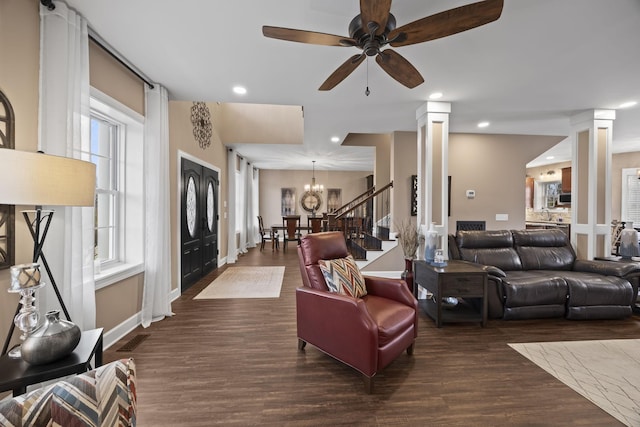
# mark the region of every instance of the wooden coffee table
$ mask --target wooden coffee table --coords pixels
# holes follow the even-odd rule
[[[418,297],[418,285],[432,295],[425,300],[419,300],[419,305],[435,322],[438,328],[442,327],[444,322],[480,322],[483,327],[487,324],[487,274],[481,266],[463,261],[449,260],[448,265],[443,267],[436,267],[423,260],[415,260],[414,265],[414,295]],[[448,297],[457,298],[459,302],[456,306],[446,307],[442,300]]]
[[[26,386],[38,383],[74,374],[79,374],[91,369],[90,362],[95,355],[95,367],[102,366],[103,340],[103,329],[99,328],[82,332],[80,342],[71,354],[60,360],[45,365],[31,365],[22,359],[11,358],[6,354],[0,357],[0,392],[12,390],[14,397],[26,393]]]

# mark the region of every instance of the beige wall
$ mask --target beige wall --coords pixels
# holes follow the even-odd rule
[[[239,143],[284,144],[302,144],[304,137],[304,121],[302,107],[297,106],[251,104],[223,103],[220,107],[219,135],[226,144]]]
[[[415,224],[416,216],[412,217],[410,208],[412,185],[411,175],[417,175],[417,132],[394,132],[392,135],[390,156],[391,160],[390,176],[394,183],[392,194],[392,218],[394,223],[391,230],[395,231],[395,223],[399,224],[404,219],[411,219]]]
[[[145,116],[145,102],[144,83],[136,76],[107,53],[99,46],[91,40],[89,46],[90,70],[90,78],[91,86],[107,94],[138,113]]]
[[[26,151],[36,151],[38,147],[38,111],[39,93],[38,89],[39,51],[39,2],[35,0],[2,0],[0,6],[0,89],[7,97],[12,105],[15,116],[15,149]],[[0,337],[3,343],[13,319],[18,300],[17,295],[6,292],[9,286],[9,269],[0,270]],[[30,262],[32,257],[33,242],[20,211],[24,209],[33,209],[33,206],[16,206],[15,235],[15,264]],[[14,333],[14,343],[20,334]]]
[[[640,168],[640,151],[638,152],[619,153],[612,156],[612,201],[611,218],[617,220],[624,220],[621,216],[621,204],[622,184],[621,179],[622,169],[627,168]]]
[[[170,167],[170,209],[171,227],[172,289],[180,288],[180,253],[178,249],[180,241],[180,227],[179,192],[180,180],[179,151],[185,153],[193,158],[200,159],[203,164],[212,166],[219,169],[220,193],[219,250],[220,256],[225,257],[227,252],[228,216],[230,208],[224,207],[227,200],[227,157],[226,150],[217,131],[220,127],[221,115],[221,106],[216,103],[207,103],[211,116],[213,128],[213,133],[210,146],[203,150],[193,136],[193,126],[190,119],[190,112],[193,102],[179,101],[169,101],[169,129],[170,151],[169,155]]]
[[[561,141],[565,137],[540,136],[505,135],[451,134],[449,138],[449,174],[452,178],[451,185],[451,215],[449,219],[449,232],[455,232],[456,220],[485,220],[487,229],[516,229],[525,227],[525,188],[526,164],[537,156]],[[496,214],[508,214],[508,221],[495,221]],[[476,195],[473,200],[466,197],[466,190],[475,190]]]
[[[304,191],[304,185],[311,182],[312,173],[310,170],[260,170],[259,200],[260,210],[265,226],[273,224],[282,223],[281,206],[281,188],[287,188],[292,187],[296,189],[296,214],[301,215],[301,221],[305,226],[308,212],[300,207],[300,198]],[[349,172],[339,171],[315,170],[316,183],[324,185],[323,201],[319,213],[326,212],[326,188],[340,188],[342,203],[346,203],[362,193],[366,190],[366,177],[372,173],[368,171]]]

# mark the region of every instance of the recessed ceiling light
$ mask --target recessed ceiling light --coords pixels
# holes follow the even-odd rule
[[[476,125],[480,128],[485,128],[489,126],[490,124],[489,122],[485,121],[484,122],[480,122]]]
[[[547,156],[546,158],[547,160],[551,160],[555,158],[554,156]]]
[[[626,102],[619,105],[619,108],[628,108],[637,105],[637,101],[628,101],[630,102]]]
[[[234,94],[235,93],[239,95],[243,95],[247,93],[247,89],[241,86],[237,86],[233,87]]]
[[[336,143],[340,141],[340,138],[336,136],[335,136],[331,138],[331,141],[334,143]]]
[[[429,99],[436,100],[434,99],[439,99],[443,97],[443,93],[441,92],[434,92],[429,95]]]

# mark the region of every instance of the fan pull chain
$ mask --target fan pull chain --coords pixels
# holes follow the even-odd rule
[[[369,72],[369,57],[367,57],[366,66],[366,80],[367,84],[365,92],[365,95],[368,96],[370,95],[370,92],[368,84]]]

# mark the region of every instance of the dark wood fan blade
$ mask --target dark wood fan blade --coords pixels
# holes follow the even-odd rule
[[[503,0],[486,0],[445,11],[440,13],[423,18],[395,29],[389,33],[388,38],[392,40],[401,33],[405,33],[407,38],[401,37],[395,41],[390,42],[391,46],[396,47],[414,44],[432,40],[448,36],[481,26],[494,21],[500,17],[503,7]]]
[[[365,58],[365,54],[358,54],[353,56],[346,61],[331,74],[324,83],[320,86],[319,91],[327,91],[333,88],[341,82],[347,77],[363,62]]]
[[[391,4],[391,0],[360,0],[360,8],[363,27],[366,29],[370,21],[379,24],[375,34],[379,35],[383,33],[385,29],[390,11]]]
[[[348,37],[346,37],[323,33],[301,30],[269,26],[263,26],[263,35],[270,38],[303,43],[331,46],[354,46],[358,42]]]
[[[424,79],[414,66],[410,63],[402,56],[389,48],[379,53],[376,57],[376,62],[380,65],[383,70],[400,83],[409,88],[413,88],[424,82]]]

